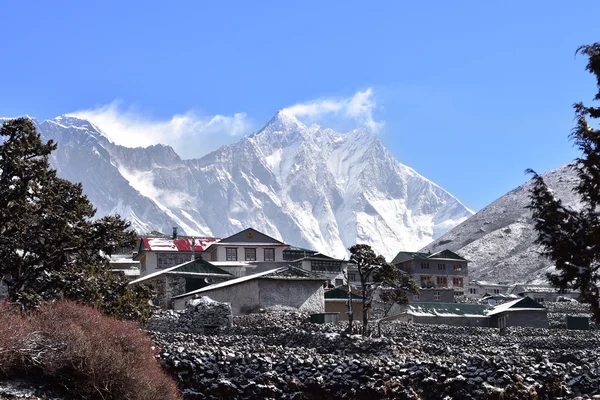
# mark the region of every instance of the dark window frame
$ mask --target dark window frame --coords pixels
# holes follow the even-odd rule
[[[275,261],[275,248],[264,248],[264,261]],[[267,251],[268,251],[272,252],[272,256],[271,258],[267,258]]]
[[[238,248],[236,247],[226,247],[226,261],[238,261]],[[235,252],[235,257],[233,258],[227,253],[231,250],[234,250]]]
[[[244,248],[244,251],[245,261],[256,261],[257,259],[257,253],[256,248]],[[249,251],[253,251],[254,255],[254,257],[253,259],[248,257],[248,253]]]

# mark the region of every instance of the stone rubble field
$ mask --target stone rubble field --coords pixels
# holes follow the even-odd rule
[[[348,336],[343,333],[348,323],[318,325],[309,323],[307,314],[287,311],[256,314],[233,318],[233,328],[225,333],[206,335],[184,333],[148,332],[160,349],[159,359],[163,365],[180,383],[186,399],[406,399],[553,399],[600,398],[600,331],[571,331],[556,329],[508,328],[504,334],[495,329],[425,325],[390,322],[381,324],[381,338],[363,338],[357,335]],[[573,312],[562,306],[550,319],[560,320],[559,312]]]

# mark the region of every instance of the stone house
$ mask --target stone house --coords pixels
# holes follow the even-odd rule
[[[252,228],[251,227],[226,238],[198,237],[182,237],[178,236],[175,229],[172,237],[159,236],[155,237],[144,237],[140,240],[137,252],[132,259],[140,264],[140,276],[144,276],[194,259],[201,258],[205,260],[235,276],[244,276],[257,271],[270,269],[290,264],[287,258],[300,254],[306,254],[306,250],[300,253],[299,251],[285,252],[290,246]]]
[[[173,297],[173,305],[176,310],[184,309],[187,301],[202,296],[207,296],[216,301],[231,303],[233,315],[241,315],[254,312],[262,308],[267,308],[277,306],[284,306],[294,308],[311,313],[321,313],[325,311],[324,298],[324,286],[325,278],[293,266],[285,266],[229,280]]]
[[[324,296],[325,306],[325,312],[339,313],[338,321],[348,321],[348,302],[349,298],[347,286],[340,286],[331,289],[325,290]],[[352,290],[351,296],[352,300],[352,311],[354,320],[362,320],[363,314],[363,298],[357,290]]]
[[[458,326],[466,326],[489,327],[489,317],[486,313],[489,307],[485,305],[475,304],[442,303],[432,302],[411,302],[410,304],[404,305],[397,304],[392,305],[382,320],[386,321],[397,320],[425,324],[440,324]]]
[[[305,270],[327,277],[329,287],[330,286],[340,286],[344,284],[344,273],[348,267],[348,261],[334,258],[317,252],[316,254],[298,259],[293,261],[296,266]]]
[[[454,289],[450,288],[420,288],[420,294],[410,293],[405,293],[410,302],[430,302],[453,303],[455,300],[455,293]]]
[[[142,237],[139,242],[138,249],[132,260],[139,262],[140,274],[141,277],[191,261],[193,256],[196,259],[202,258],[207,259],[203,252],[212,244],[220,239],[214,238],[204,238],[178,237],[175,229],[173,237]]]
[[[171,299],[175,296],[183,294],[219,282],[235,278],[234,276],[204,260],[200,259],[192,260],[172,267],[160,270],[132,281],[128,285],[148,284],[153,285],[156,291],[156,304],[164,309],[172,308],[172,303]]]
[[[500,328],[512,326],[519,326],[541,328],[548,328],[547,308],[529,297],[525,297],[494,306],[482,304],[434,303],[417,302],[406,305],[395,304],[391,306],[383,319],[384,321],[399,320],[425,324],[439,324],[459,326],[470,326]]]
[[[497,282],[499,283],[484,281],[470,281],[465,289],[465,296],[470,299],[480,299],[487,296],[505,295],[509,294],[514,286],[514,284],[507,282]]]
[[[515,284],[511,289],[510,293],[523,297],[530,297],[540,303],[547,302],[553,302],[557,301],[559,297],[566,297],[574,299],[579,299],[580,293],[576,291],[568,291],[564,293],[559,292],[559,289],[546,285]]]
[[[259,271],[263,271],[289,265],[288,261],[284,259],[284,251],[291,246],[281,241],[271,237],[252,228],[249,228],[228,237],[211,243],[204,251],[206,260],[238,277],[249,275]]]
[[[535,300],[529,297],[525,297],[498,305],[489,310],[487,314],[490,318],[490,327],[501,328],[513,326],[517,326],[541,328],[548,328],[548,322],[547,309],[541,304]]]
[[[468,260],[449,250],[444,250],[436,253],[431,253],[409,252],[402,251],[398,253],[391,263],[401,270],[411,275],[418,285],[422,288],[449,289],[453,289],[455,295],[460,296],[465,295],[465,287],[468,280]]]

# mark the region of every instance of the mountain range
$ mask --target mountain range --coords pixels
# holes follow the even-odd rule
[[[250,226],[288,243],[313,249],[337,257],[348,257],[347,248],[356,243],[367,243],[389,259],[401,250],[421,248],[467,219],[474,213],[442,188],[401,163],[385,148],[377,136],[363,129],[340,133],[315,125],[307,126],[284,111],[278,113],[259,131],[197,159],[184,160],[168,145],[129,148],[114,144],[100,129],[88,121],[65,115],[41,122],[34,120],[43,137],[57,141],[59,147],[51,156],[51,163],[61,177],[83,184],[84,192],[98,209],[97,216],[117,213],[129,220],[136,231],[143,233],[154,231],[169,232],[176,225],[182,234],[216,237],[225,237]]]

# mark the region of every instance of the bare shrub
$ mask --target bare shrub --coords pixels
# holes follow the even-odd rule
[[[175,382],[162,371],[156,359],[152,342],[135,323],[121,321],[104,315],[95,309],[64,300],[50,304],[46,304],[26,318],[21,316],[13,309],[0,309],[0,346],[12,349],[5,358],[0,352],[1,371],[7,375],[29,377],[34,376],[59,386],[78,398],[93,399],[127,399],[131,400],[162,399],[180,399]]]

